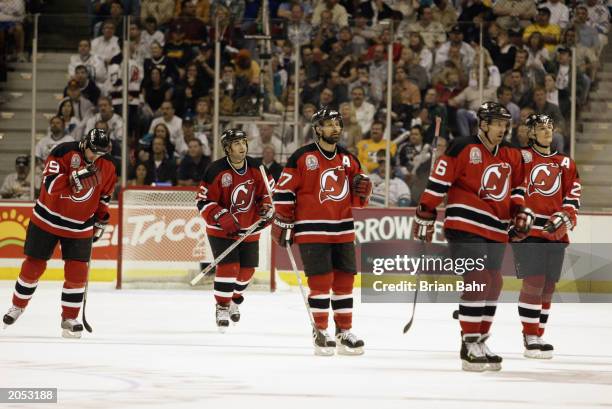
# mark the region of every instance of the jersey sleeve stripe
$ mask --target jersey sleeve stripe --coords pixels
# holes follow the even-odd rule
[[[444,197],[445,195],[445,193],[439,193],[429,189],[425,189],[424,193],[425,192],[426,192],[434,196],[440,197]]]
[[[45,186],[48,193],[52,193],[53,186],[58,178],[63,175],[55,174],[51,174],[53,175],[49,175],[45,176],[44,181]]]
[[[430,176],[429,179],[430,182],[433,182],[442,185],[449,186],[449,187],[451,186],[451,182],[447,182],[433,177],[434,176]]]
[[[576,209],[579,209],[580,207],[580,200],[578,199],[571,199],[567,198],[563,200],[562,205],[563,206],[567,205],[571,206]]]
[[[200,213],[202,213],[208,208],[212,206],[216,205],[216,202],[210,201],[198,201],[197,206],[199,210]]]
[[[449,186],[440,184],[431,180],[430,180],[427,185],[427,189],[434,191],[438,193],[445,194],[449,191]]]

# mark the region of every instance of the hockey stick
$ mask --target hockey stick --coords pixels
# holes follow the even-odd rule
[[[432,145],[432,155],[430,167],[430,175],[433,169],[435,161],[435,157],[439,135],[440,134],[441,118],[438,116],[436,116],[435,121],[435,126],[434,139]],[[408,322],[403,329],[403,333],[406,334],[410,329],[413,323],[415,315],[416,307],[419,291],[419,285],[417,285],[414,295],[410,317]],[[425,244],[423,241],[423,247]],[[417,276],[418,278],[418,271]]]
[[[261,220],[259,220],[251,225],[247,230],[239,239],[235,241],[204,269],[195,277],[190,281],[190,285],[194,286],[202,279],[230,253],[259,227],[261,223]]]
[[[87,279],[83,295],[83,304],[81,310],[83,325],[87,332],[92,333],[93,329],[87,321],[86,318],[86,305],[88,289],[89,276],[90,276],[91,259],[93,250],[93,241],[92,246],[90,253],[89,260],[87,264]]]
[[[293,253],[291,249],[291,243],[286,246],[288,256],[290,260],[291,266],[296,276],[298,285],[312,328],[316,335],[317,340],[322,341],[321,344],[324,344],[324,338],[321,332],[317,329],[311,309],[308,303],[308,298],[303,285],[302,280],[297,267]],[[265,169],[263,165],[260,165],[259,169],[265,182],[267,181],[267,177]],[[272,201],[272,192],[268,183],[265,183],[268,194]],[[287,231],[287,235],[289,236],[291,232]],[[272,203],[273,209],[274,207],[273,201]],[[287,237],[288,242],[290,237]]]

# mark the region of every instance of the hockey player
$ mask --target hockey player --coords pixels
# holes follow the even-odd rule
[[[444,224],[444,231],[452,258],[484,259],[484,269],[464,273],[463,280],[467,283],[485,284],[483,291],[469,290],[462,293],[459,312],[462,340],[460,356],[463,370],[470,371],[500,370],[502,358],[490,351],[486,344],[503,282],[500,270],[504,252],[504,243],[508,242],[509,230],[513,240],[525,239],[533,221],[532,212],[524,207],[524,178],[522,158],[519,150],[509,147],[502,143],[510,128],[511,115],[501,104],[486,101],[478,110],[479,126],[477,135],[455,139],[446,151],[436,162],[417,208],[413,236],[428,242],[432,240],[437,213],[436,208],[447,194],[448,201]]]
[[[92,128],[80,142],[69,142],[61,144],[54,148],[46,160],[40,194],[34,208],[27,232],[24,248],[25,259],[15,286],[11,306],[3,319],[5,326],[12,325],[23,312],[36,289],[39,280],[58,242],[61,246],[65,277],[61,298],[62,313],[61,319],[62,336],[69,338],[80,338],[83,328],[82,324],[77,320],[84,294],[85,286],[88,279],[88,265],[91,255],[92,243],[100,238],[109,220],[108,206],[117,180],[114,166],[108,154],[111,149],[111,142],[107,133],[100,129]]]
[[[273,212],[270,198],[255,160],[247,155],[248,151],[247,136],[244,131],[236,129],[227,129],[221,136],[221,142],[226,156],[210,164],[204,174],[197,196],[197,208],[207,224],[206,231],[215,259],[231,245],[243,233],[254,223],[261,219],[263,229],[265,222],[271,219]],[[236,324],[240,319],[239,305],[244,301],[243,294],[247,287],[258,264],[258,247],[259,233],[257,232],[248,237],[232,251],[217,265],[214,283],[214,296],[216,300],[216,323],[220,332],[224,332],[229,325],[230,318]]]
[[[553,346],[545,342],[542,338],[548,318],[551,300],[556,284],[560,277],[565,250],[569,242],[567,233],[575,227],[577,222],[577,213],[580,204],[581,186],[575,163],[572,159],[551,149],[554,124],[549,116],[541,114],[532,114],[526,121],[530,138],[529,143],[530,147],[522,150],[527,182],[526,205],[535,212],[534,226],[529,235],[523,242],[513,245],[516,264],[517,276],[523,279],[519,300],[518,311],[522,323],[525,350],[524,357],[552,359]]]
[[[341,113],[324,107],[313,115],[311,122],[316,138],[315,142],[300,148],[289,158],[274,192],[275,218],[272,225],[272,237],[279,246],[286,248],[293,240],[298,244],[310,292],[308,302],[317,329],[322,336],[314,335],[315,355],[333,355],[336,348],[339,354],[356,355],[363,353],[364,342],[350,331],[352,327],[353,287],[356,272],[354,224],[351,207],[363,207],[367,205],[372,188],[369,178],[361,173],[361,165],[355,156],[337,144],[342,135],[343,123]],[[335,331],[335,340],[327,332],[330,302],[334,313]]]

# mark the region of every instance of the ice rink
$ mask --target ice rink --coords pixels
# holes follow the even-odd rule
[[[460,370],[458,322],[450,319],[454,304],[418,304],[415,324],[407,335],[400,333],[411,306],[403,304],[355,304],[354,331],[366,341],[366,353],[362,356],[314,357],[311,343],[309,323],[297,288],[273,293],[249,292],[242,308],[242,321],[222,335],[217,332],[214,321],[214,302],[210,292],[182,290],[113,290],[110,284],[94,284],[89,290],[87,316],[95,331],[79,340],[67,340],[60,337],[60,282],[42,282],[25,313],[14,326],[0,332],[0,387],[58,387],[59,404],[2,404],[2,408],[47,407],[76,408],[225,408],[416,408],[490,408],[612,408],[612,310],[609,304],[553,304],[546,340],[555,345],[556,353],[552,361],[525,360],[522,356],[522,338],[515,304],[501,304],[489,344],[491,349],[504,357],[503,370],[498,373],[465,373]],[[13,282],[1,281],[0,288],[2,315],[10,303]]]

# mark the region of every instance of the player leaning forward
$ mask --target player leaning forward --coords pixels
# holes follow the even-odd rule
[[[524,206],[524,168],[520,151],[505,145],[502,141],[510,129],[511,114],[501,104],[486,101],[478,110],[479,126],[477,135],[454,139],[444,155],[437,160],[416,212],[415,236],[422,240],[431,241],[436,217],[436,208],[447,194],[447,201],[444,230],[452,258],[484,259],[484,269],[467,272],[463,277],[464,282],[485,284],[483,291],[463,291],[459,308],[459,316],[462,340],[460,355],[463,369],[469,371],[500,370],[502,358],[491,352],[485,343],[488,338],[503,282],[500,270],[505,246],[511,233],[512,240],[519,240],[526,237],[533,222],[533,213]]]
[[[227,129],[221,136],[221,142],[226,156],[209,165],[200,184],[197,199],[198,210],[207,223],[206,231],[215,259],[237,240],[240,234],[245,232],[252,225],[261,220],[263,226],[272,216],[272,207],[263,178],[253,158],[247,156],[248,148],[246,132],[236,129]],[[240,318],[239,306],[244,300],[243,295],[257,267],[259,251],[258,247],[259,233],[255,232],[245,239],[217,265],[214,283],[214,296],[216,300],[216,323],[222,333],[229,325],[229,321],[238,322]]]
[[[316,141],[297,150],[288,160],[274,192],[275,217],[272,229],[273,238],[282,248],[288,245],[287,237],[293,237],[299,248],[310,292],[308,302],[317,329],[322,336],[314,336],[315,353],[319,355],[333,355],[335,348],[341,354],[362,354],[364,343],[350,331],[352,327],[353,288],[356,271],[354,222],[351,207],[362,207],[366,205],[371,191],[371,181],[361,173],[361,167],[357,158],[337,143],[341,136],[343,126],[342,117],[337,111],[324,108],[313,115],[311,123],[316,136]],[[327,332],[330,301],[334,316],[336,334],[335,340]]]
[[[551,149],[554,125],[552,119],[546,115],[533,114],[525,121],[529,129],[530,147],[522,151],[526,169],[527,182],[526,205],[534,211],[536,217],[530,235],[524,241],[513,246],[518,277],[523,279],[519,300],[518,311],[522,323],[525,349],[524,356],[530,358],[552,358],[553,347],[542,339],[556,283],[560,279],[565,250],[569,242],[568,231],[573,229],[577,222],[576,216],[580,203],[581,187],[575,163],[572,159]]]
[[[33,214],[28,227],[24,248],[25,258],[14,290],[11,307],[3,319],[5,326],[13,324],[23,312],[36,289],[39,280],[58,242],[61,244],[62,257],[64,261],[64,281],[61,298],[62,314],[61,326],[64,337],[80,338],[84,326],[77,321],[88,277],[88,263],[91,257],[92,237],[94,242],[102,235],[109,218],[108,206],[116,183],[115,168],[108,154],[111,149],[110,139],[104,130],[94,128],[79,142],[62,143],[53,149],[45,164],[40,195],[33,210]]]

